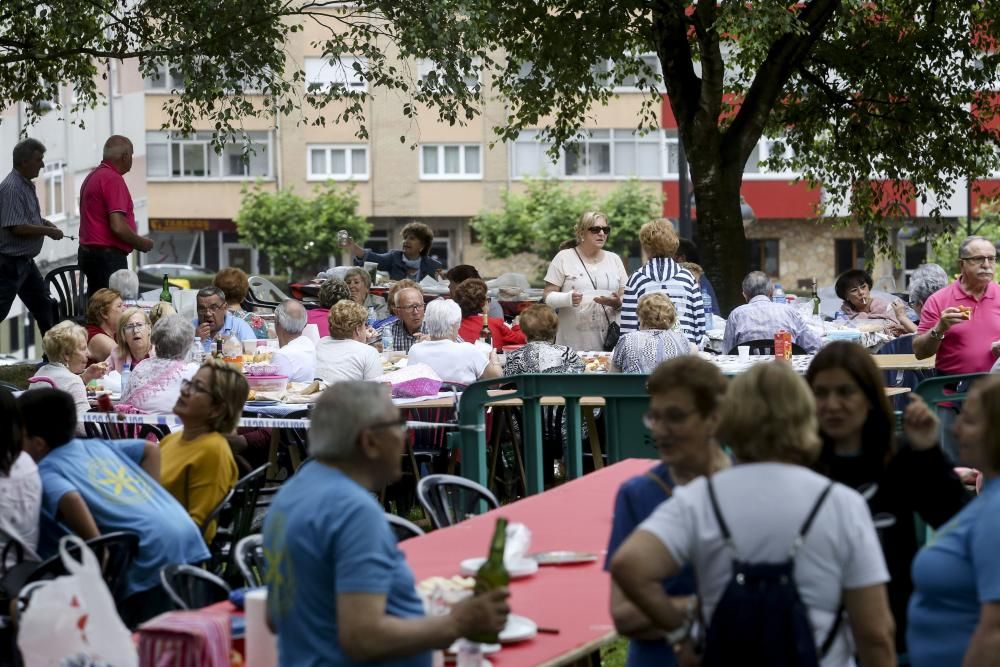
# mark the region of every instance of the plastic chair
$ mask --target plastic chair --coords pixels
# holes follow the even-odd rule
[[[263,307],[273,309],[283,301],[290,298],[270,281],[259,276],[251,276],[248,278],[249,286],[246,298],[243,303],[244,307],[248,309]]]
[[[230,489],[224,497],[204,520],[201,526],[199,526],[201,533],[204,535],[207,529],[219,516],[221,512],[231,500],[235,492],[235,487]]]
[[[452,475],[437,474],[424,477],[417,484],[417,497],[435,528],[442,528],[454,525],[474,514],[478,514],[481,500],[491,509],[499,508],[499,503],[493,493],[483,486],[465,478]]]
[[[234,560],[248,587],[259,587],[264,585],[264,574],[266,570],[266,563],[263,550],[261,534],[255,534],[244,537],[235,545]]]
[[[228,599],[231,592],[230,586],[220,578],[206,571],[191,565],[183,564],[177,564],[164,567],[159,574],[163,588],[178,610],[186,610],[199,609]]]
[[[120,604],[124,597],[126,574],[138,550],[139,538],[137,534],[126,532],[112,532],[85,542],[87,546],[94,552],[101,566],[103,578],[116,603]],[[52,579],[67,574],[60,556],[58,554],[41,563],[38,567],[27,579],[27,583]],[[80,558],[79,549],[75,544],[69,544],[66,551],[73,557]]]
[[[757,340],[747,341],[740,343],[727,352],[728,355],[734,355],[738,354],[738,348],[742,346],[749,346],[751,355],[774,355],[774,343],[773,339],[759,339]],[[802,355],[809,354],[800,346],[793,341],[792,346],[793,355]]]
[[[308,447],[308,428],[295,428],[281,429],[280,435],[282,446],[278,451],[288,457],[288,476],[294,474],[304,461],[309,458]],[[283,418],[288,420],[309,419],[311,412],[308,408],[289,413]]]
[[[229,500],[219,511],[218,529],[210,549],[213,555],[213,563],[225,573],[227,560],[235,544],[251,533],[257,499],[263,486],[268,464],[264,464],[236,482]]]
[[[87,286],[86,279],[79,266],[74,264],[60,267],[49,272],[45,277],[45,283],[51,293],[56,293],[55,304],[57,321],[62,321],[68,319],[81,323],[85,321],[87,304]]]
[[[920,396],[932,407],[944,402],[963,402],[974,382],[989,373],[973,373],[961,375],[940,376],[929,378],[919,383],[913,391]]]
[[[85,435],[89,438],[98,438],[110,440],[133,439],[142,439],[160,441],[170,433],[169,427],[164,425],[144,424],[134,424],[111,422],[112,423],[84,422]]]
[[[386,512],[385,516],[396,537],[398,543],[408,539],[426,534],[424,530],[412,522],[397,515]]]

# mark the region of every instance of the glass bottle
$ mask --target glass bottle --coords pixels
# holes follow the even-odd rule
[[[476,575],[474,591],[477,595],[505,587],[509,584],[509,574],[504,563],[504,554],[506,539],[507,520],[501,516],[497,520],[494,534],[492,538],[488,557],[486,561],[479,569]],[[467,637],[470,641],[493,644],[498,643],[499,639],[497,633],[482,633]]]
[[[488,314],[484,313],[483,316],[483,322],[480,334],[479,340],[483,342],[492,347],[492,336],[489,328],[488,321]]]
[[[818,295],[817,286],[817,281],[815,277],[812,280],[812,286],[811,284],[812,291],[811,295],[812,301],[812,315],[816,317],[820,317],[820,299]]]
[[[168,274],[163,274],[163,283],[162,288],[159,299],[162,302],[168,303],[172,303],[172,298],[171,293],[169,287]]]

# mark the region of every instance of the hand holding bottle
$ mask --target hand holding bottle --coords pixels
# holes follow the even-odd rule
[[[510,609],[507,600],[509,596],[509,591],[507,587],[502,587],[464,599],[452,608],[451,615],[456,625],[456,634],[460,637],[471,638],[482,635],[496,636],[505,626]]]

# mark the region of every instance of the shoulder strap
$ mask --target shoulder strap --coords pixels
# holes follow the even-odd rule
[[[707,476],[707,484],[710,500],[714,514],[723,536],[726,541],[731,543],[731,535],[728,526],[723,517],[720,509],[714,489],[714,485],[711,476]]]
[[[584,261],[580,255],[577,249],[574,247],[573,249],[579,260],[592,285],[596,291],[597,289],[596,284],[588,270]],[[606,308],[602,306],[602,311],[610,326],[611,320],[607,313]]]
[[[645,474],[645,476],[653,481],[660,486],[667,496],[668,497],[672,497],[672,487],[663,479],[657,475],[651,470],[648,470]]]
[[[834,483],[832,480],[824,489],[816,501],[805,521],[799,531],[798,536],[801,539],[805,538],[819,510],[832,489]]]

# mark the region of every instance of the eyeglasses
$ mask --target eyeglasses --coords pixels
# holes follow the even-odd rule
[[[974,265],[982,265],[989,263],[996,265],[997,259],[996,255],[985,255],[983,256],[975,256],[958,258],[962,261],[969,262]]]
[[[180,387],[181,387],[181,392],[186,393],[190,392],[205,393],[209,393],[209,389],[199,381],[182,380]]]
[[[125,325],[124,329],[127,331],[143,331],[146,327],[146,323],[131,323]]]
[[[217,313],[225,308],[225,304],[215,304],[205,307],[197,307],[197,312],[200,313],[209,313],[207,312]]]
[[[610,226],[593,226],[588,228],[588,231],[593,234],[605,233],[605,235],[609,235],[611,230]]]
[[[691,416],[695,414],[696,410],[686,411],[678,409],[658,411],[650,410],[645,413],[642,418],[645,428],[652,430],[658,423],[669,424],[679,424],[688,420]]]
[[[413,305],[398,306],[396,307],[398,310],[407,311],[414,313],[424,310],[425,306],[424,304],[411,304]]]
[[[405,416],[400,416],[399,418],[392,420],[378,422],[367,427],[368,429],[373,430],[388,428],[398,428],[405,434],[407,430],[407,420]]]

